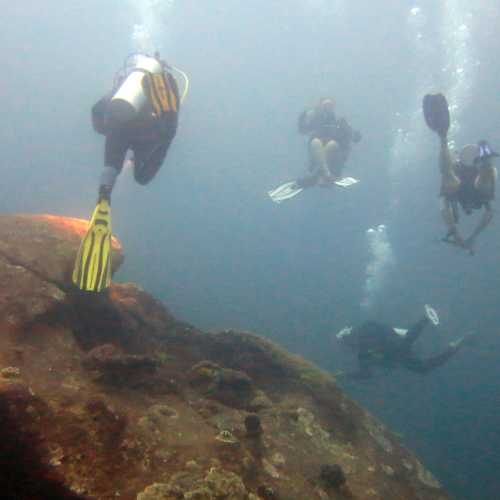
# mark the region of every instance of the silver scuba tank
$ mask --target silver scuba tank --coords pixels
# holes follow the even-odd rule
[[[111,128],[115,128],[120,127],[134,120],[143,109],[147,101],[147,97],[144,92],[143,81],[146,72],[153,74],[161,74],[163,70],[161,64],[157,59],[143,55],[137,55],[128,69],[127,76],[111,99],[108,111],[108,123]]]

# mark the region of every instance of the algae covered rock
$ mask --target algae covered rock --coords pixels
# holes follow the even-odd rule
[[[94,370],[99,373],[99,380],[105,382],[118,384],[124,382],[130,382],[131,378],[155,373],[158,364],[156,360],[144,355],[133,355],[124,353],[114,345],[110,344],[104,344],[94,348],[88,352],[84,360],[84,366],[90,370]]]
[[[139,500],[171,499],[240,500],[273,499],[302,500],[350,498],[396,500],[449,500],[448,495],[428,470],[382,425],[343,394],[331,376],[259,335],[233,331],[206,333],[175,319],[161,303],[136,286],[115,284],[102,296],[71,293],[66,284],[86,222],[54,217],[0,216],[0,371],[0,489],[3,498],[20,500],[73,498]]]
[[[241,371],[222,367],[215,363],[208,361],[203,361],[193,366],[190,371],[189,378],[191,386],[202,392],[206,396],[216,400],[228,406],[239,408],[247,408],[255,404],[255,399],[258,394],[255,390],[252,380],[248,375]]]
[[[235,473],[215,468],[211,468],[205,476],[194,481],[190,485],[185,473],[175,477],[167,484],[156,483],[149,486],[137,496],[137,500],[175,500],[179,499],[188,500],[249,500],[249,494],[241,478]]]
[[[0,255],[9,262],[37,276],[44,281],[60,285],[69,283],[69,278],[74,264],[74,260],[81,241],[87,230],[89,222],[85,220],[51,215],[0,215]],[[117,239],[112,238],[112,268],[114,273],[123,261],[123,256],[121,244]]]

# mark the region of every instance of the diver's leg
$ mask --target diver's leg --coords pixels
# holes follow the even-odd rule
[[[314,186],[318,183],[319,177],[319,173],[316,173],[311,175],[300,178],[296,181],[295,180],[297,187],[302,188],[309,188]]]
[[[148,184],[155,176],[163,164],[169,148],[176,134],[177,122],[177,114],[171,116],[167,116],[159,125],[160,134],[159,135],[159,140],[153,141],[138,142],[134,144],[133,148],[135,156],[135,161],[134,176],[136,181],[142,185]]]
[[[128,148],[128,141],[125,136],[115,132],[112,132],[106,136],[105,147],[105,166],[100,178],[99,191],[99,200],[104,199],[110,200],[111,193],[115,184],[117,178],[121,171],[126,155]]]
[[[322,142],[319,138],[314,138],[309,142],[309,147],[311,162],[315,169],[318,169],[321,177],[327,179],[331,176],[330,171],[328,167],[327,159],[325,149]]]
[[[344,166],[346,159],[346,154],[340,148],[339,144],[334,140],[329,140],[325,147],[325,153],[328,167],[331,174],[335,179],[341,178],[342,174],[342,170]]]
[[[405,343],[409,344],[413,344],[418,338],[424,329],[429,323],[429,319],[425,316],[422,318],[410,328],[406,334],[405,339]]]
[[[447,228],[447,233],[443,239],[445,241],[453,243],[461,247],[465,246],[464,240],[458,229],[458,211],[456,203],[451,202],[444,197],[442,206],[441,210],[441,214]]]
[[[460,347],[450,345],[446,350],[439,354],[428,358],[424,360],[420,359],[413,355],[413,354],[401,362],[408,370],[422,374],[426,374],[435,369],[443,365],[459,351]]]
[[[135,161],[134,170],[134,177],[137,183],[144,185],[150,182],[160,169],[163,159],[160,155],[161,144],[157,143],[143,143],[139,145],[135,144],[133,147]]]
[[[460,180],[455,173],[454,162],[451,156],[447,140],[446,138],[441,138],[441,143],[439,159],[439,165],[442,178],[442,188],[441,190],[443,195],[450,195],[456,192],[460,185]]]
[[[134,148],[135,160],[134,177],[137,182],[142,185],[146,185],[153,179],[160,169],[165,158],[171,142],[164,143],[149,144]]]

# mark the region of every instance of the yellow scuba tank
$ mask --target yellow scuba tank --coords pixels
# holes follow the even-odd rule
[[[143,80],[151,75],[163,75],[163,70],[159,61],[155,58],[143,55],[136,55],[132,66],[129,70],[127,76],[111,99],[108,111],[108,122],[111,128],[114,128],[122,126],[136,118],[148,101],[148,97],[144,90]]]

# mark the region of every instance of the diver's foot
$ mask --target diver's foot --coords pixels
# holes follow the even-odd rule
[[[463,345],[464,341],[464,337],[462,337],[460,338],[450,342],[449,345],[450,348],[456,350],[458,350]]]
[[[333,175],[329,174],[330,175],[320,177],[318,181],[318,186],[323,187],[332,187],[337,179],[338,178]]]
[[[479,341],[479,340],[476,334],[472,333],[469,333],[449,343],[449,346],[453,349],[457,350],[460,348],[465,346],[470,347],[477,346]]]
[[[436,326],[439,325],[439,316],[436,310],[429,305],[427,303],[424,307],[426,316],[432,324]]]
[[[109,201],[107,202],[110,203],[111,195],[111,190],[108,186],[102,185],[101,185],[99,189],[98,199],[98,203],[99,203],[103,200]]]

